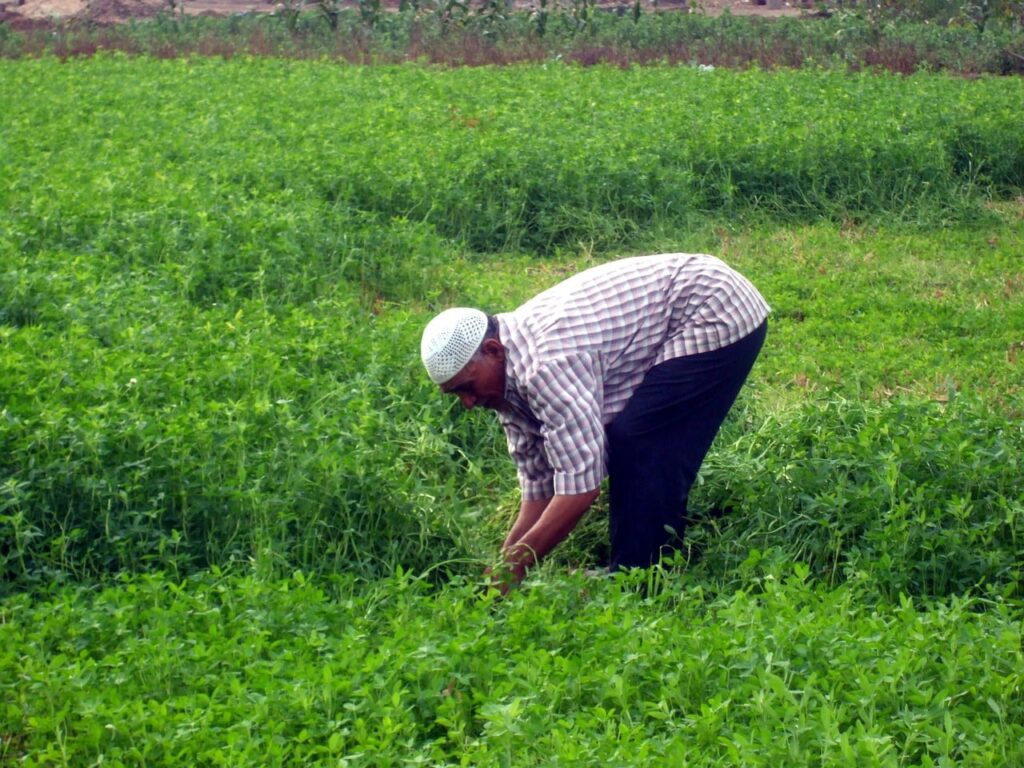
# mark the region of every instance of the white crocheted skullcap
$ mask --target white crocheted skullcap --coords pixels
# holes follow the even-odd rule
[[[429,322],[424,330],[421,341],[421,358],[431,380],[438,385],[443,384],[460,372],[478,350],[485,337],[488,323],[487,315],[478,309],[466,308],[451,308],[440,313]]]

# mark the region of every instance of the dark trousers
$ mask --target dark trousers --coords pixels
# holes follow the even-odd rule
[[[687,496],[706,454],[749,373],[765,339],[767,321],[743,339],[718,350],[670,360],[651,368],[620,414],[607,427],[609,462],[611,568],[647,567],[681,543],[687,521]]]

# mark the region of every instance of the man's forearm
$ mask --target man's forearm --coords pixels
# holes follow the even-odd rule
[[[522,578],[526,569],[533,565],[547,554],[571,532],[599,494],[598,490],[580,494],[555,496],[546,505],[532,524],[517,538],[513,539],[511,533],[507,540],[504,550],[506,560],[513,569],[518,578]],[[521,520],[526,509],[525,502],[520,514]]]
[[[502,552],[506,551],[509,547],[518,542],[521,537],[534,526],[552,499],[550,498],[522,500],[518,516],[507,536],[502,546]]]

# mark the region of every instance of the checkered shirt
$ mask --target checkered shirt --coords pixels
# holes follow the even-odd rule
[[[771,310],[753,284],[715,257],[698,254],[666,254],[622,259],[583,271],[531,299],[514,311],[497,315],[500,337],[506,351],[506,399],[510,406],[499,413],[511,456],[516,461],[523,498],[531,500],[595,490],[606,475],[607,455],[605,428],[623,408],[650,368],[668,360],[718,349],[744,338],[763,322]]]

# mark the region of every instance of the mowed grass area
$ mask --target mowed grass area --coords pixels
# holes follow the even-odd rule
[[[581,69],[553,66],[448,71],[419,67],[352,68],[326,63],[113,58],[0,62],[0,575],[0,762],[70,765],[1015,765],[1024,761],[1022,623],[1024,282],[1020,81],[783,72]],[[621,255],[670,250],[715,252],[752,278],[775,309],[768,344],[694,491],[693,551],[667,570],[594,581],[568,570],[601,559],[601,504],[562,550],[503,601],[479,582],[517,503],[513,470],[494,418],[442,399],[419,368],[418,333],[436,308],[458,302],[502,311],[583,267]],[[734,508],[722,521],[699,517],[711,505]]]

